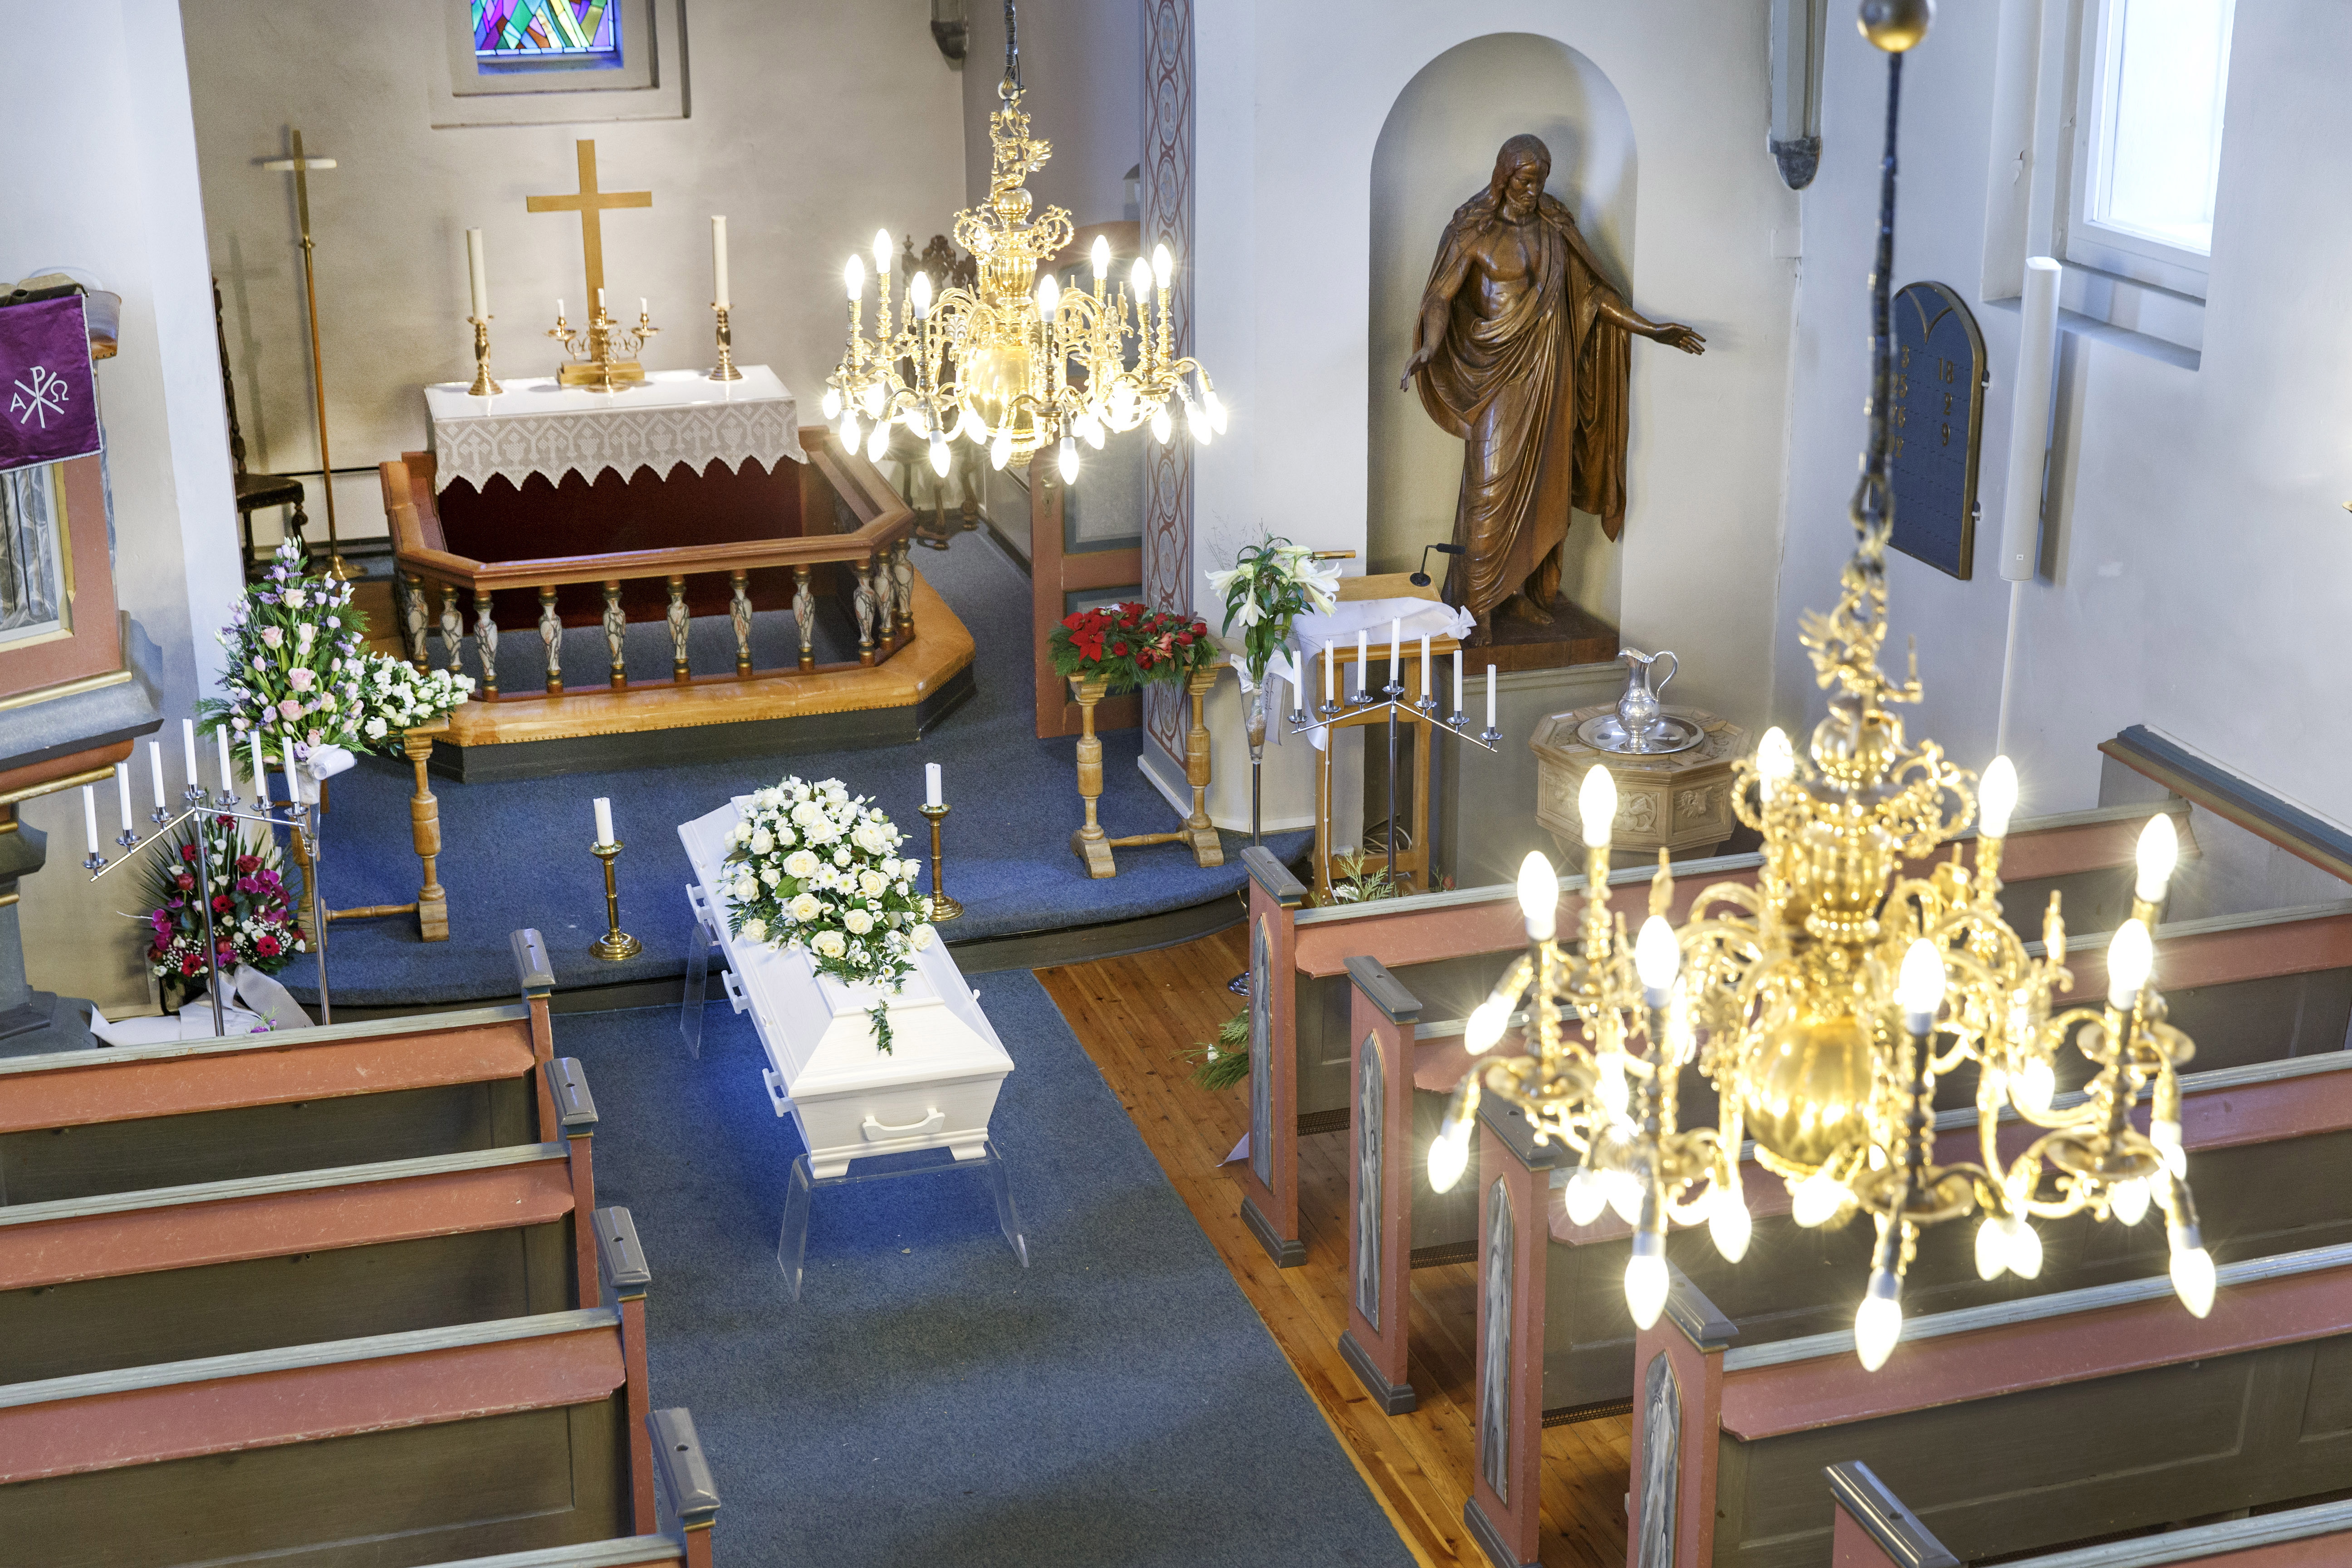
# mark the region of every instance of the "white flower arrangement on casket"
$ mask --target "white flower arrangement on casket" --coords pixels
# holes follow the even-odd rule
[[[885,814],[834,779],[814,784],[789,777],[753,795],[730,835],[722,877],[731,933],[750,941],[804,953],[816,970],[853,984],[876,986],[882,994],[870,1012],[878,1051],[892,1050],[887,997],[914,968],[914,955],[936,941],[929,898],[915,892],[918,861],[895,855],[905,837]]]
[[[365,718],[358,729],[357,739],[370,748],[398,755],[402,750],[402,733],[407,730],[430,723],[466,702],[477,687],[472,678],[444,668],[417,669],[405,660],[391,655],[371,652],[365,656],[361,688]]]

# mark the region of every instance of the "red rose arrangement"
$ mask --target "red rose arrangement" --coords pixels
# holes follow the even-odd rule
[[[1108,693],[1132,689],[1147,682],[1177,681],[1216,658],[1205,623],[1186,615],[1153,610],[1142,604],[1124,603],[1072,613],[1056,626],[1049,638],[1049,653],[1056,672],[1066,678],[1106,680]]]
[[[307,950],[282,874],[280,854],[273,840],[248,840],[231,816],[204,818],[200,835],[183,827],[166,855],[157,855],[149,887],[150,913],[142,918],[152,935],[145,957],[167,993],[193,994],[213,972],[205,942],[205,912],[199,897],[206,882],[198,877],[199,843],[208,854],[213,931],[219,963],[229,969],[242,963],[272,974]]]

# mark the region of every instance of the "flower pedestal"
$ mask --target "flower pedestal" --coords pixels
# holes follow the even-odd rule
[[[415,902],[328,910],[329,921],[378,918],[414,913],[417,918],[423,942],[448,941],[449,932],[446,889],[437,881],[436,866],[442,845],[437,799],[430,788],[427,768],[435,738],[447,733],[451,724],[446,715],[400,732],[401,750],[414,771],[415,788],[410,803],[412,842],[421,865],[421,883]],[[299,915],[306,933],[312,930],[313,912],[307,879]],[[302,864],[305,847],[296,828],[295,857]],[[323,810],[325,791],[320,791]]]
[[[1222,841],[1205,809],[1205,797],[1212,782],[1210,735],[1205,722],[1204,701],[1216,679],[1219,667],[1213,664],[1191,670],[1184,685],[1192,710],[1186,744],[1186,779],[1192,794],[1192,808],[1177,830],[1110,838],[1097,820],[1103,781],[1101,743],[1094,730],[1094,709],[1106,694],[1107,680],[1071,678],[1073,694],[1080,708],[1082,729],[1076,753],[1078,788],[1085,813],[1084,825],[1071,835],[1071,848],[1087,866],[1090,877],[1099,879],[1117,875],[1112,847],[1180,842],[1191,849],[1199,867],[1213,868],[1223,865]]]

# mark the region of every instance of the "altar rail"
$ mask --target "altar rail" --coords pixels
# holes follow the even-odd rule
[[[842,451],[821,426],[800,432],[809,460],[801,469],[803,535],[661,549],[491,562],[447,551],[436,500],[436,461],[431,452],[411,452],[379,466],[395,557],[394,591],[409,659],[420,669],[427,668],[428,601],[437,589],[437,622],[451,670],[459,670],[467,621],[458,595],[468,599],[483,677],[481,700],[538,699],[542,693],[502,693],[498,689],[496,595],[534,593],[541,611],[535,626],[547,650],[546,698],[564,693],[561,650],[565,620],[558,606],[558,589],[573,584],[601,584],[610,689],[626,691],[625,584],[664,584],[674,655],[669,685],[715,684],[751,678],[753,572],[788,567],[793,574],[792,605],[799,634],[798,674],[873,668],[913,642],[913,573],[908,552],[916,518],[862,453]],[[688,578],[727,577],[737,653],[733,675],[692,676],[688,664]],[[819,665],[814,656],[815,598],[819,575],[847,578],[846,594],[860,635],[857,661]],[[815,531],[836,523],[842,531]]]

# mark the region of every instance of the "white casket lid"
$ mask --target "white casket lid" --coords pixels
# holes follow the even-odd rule
[[[914,955],[916,966],[889,1004],[893,1049],[886,1055],[874,1045],[871,993],[815,971],[807,954],[730,937],[728,950],[786,1094],[795,1100],[915,1080],[938,1081],[963,1075],[1000,1077],[1013,1067],[1008,1054],[940,942]],[[723,931],[730,904],[718,874],[746,795],[678,828],[691,864]]]

